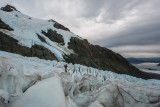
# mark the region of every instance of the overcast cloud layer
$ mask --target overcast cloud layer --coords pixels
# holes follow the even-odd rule
[[[21,12],[34,17],[47,20],[49,19],[53,19],[61,23],[69,28],[73,32],[84,38],[86,38],[92,43],[101,45],[101,46],[109,48],[127,57],[160,57],[160,0],[0,0],[0,7],[8,3],[16,7]]]

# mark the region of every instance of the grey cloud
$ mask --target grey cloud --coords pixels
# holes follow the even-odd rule
[[[150,24],[138,27],[139,26],[136,26],[118,34],[115,34],[118,36],[115,36],[108,38],[106,43],[103,43],[108,47],[113,47],[127,45],[142,45],[155,44],[159,44],[160,46],[160,22],[156,22],[158,23],[153,25],[151,24]],[[102,40],[101,42],[103,42]]]
[[[158,45],[153,45],[139,46],[141,45],[137,46],[139,45],[136,45],[132,46],[121,46],[112,48],[112,49],[117,51],[120,52],[129,53],[127,52],[134,53],[138,52],[143,53],[154,53],[152,52],[156,53],[160,53],[160,50]]]
[[[126,17],[126,14],[133,10],[134,9],[135,9],[139,6],[140,2],[139,0],[123,0],[119,1],[115,0],[86,0],[86,3],[85,7],[87,11],[86,12],[86,16],[82,16],[84,17],[88,17],[87,18],[91,17],[95,17],[99,14],[100,14],[101,11],[99,10],[103,9],[105,12],[104,16],[103,17],[103,21],[104,23],[113,22],[122,18]],[[147,2],[145,0],[141,0],[141,4],[143,2]]]
[[[148,6],[150,8],[143,8],[147,10],[141,10],[142,13],[138,14],[139,16],[139,20],[135,21],[137,22],[132,23],[123,30],[112,35],[111,34],[109,38],[107,34],[102,35],[105,37],[101,40],[97,41],[97,43],[99,43],[105,46],[109,47],[113,47],[129,45],[139,45],[158,44],[160,45],[160,26],[160,14],[158,14],[158,11],[160,8],[157,4],[160,4],[160,1],[153,0],[157,2],[153,2],[152,5]],[[141,8],[144,6],[141,4],[143,6],[138,6]],[[105,38],[107,39],[104,39]]]

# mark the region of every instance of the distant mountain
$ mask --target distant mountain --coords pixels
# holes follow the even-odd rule
[[[148,62],[149,63],[159,63],[160,62],[160,58],[156,57],[158,58],[155,57],[153,58],[128,58],[127,60],[131,63],[137,64],[142,63]]]
[[[92,67],[97,68],[101,70],[107,70],[121,74],[126,74],[141,78],[150,79],[148,78],[153,78],[156,76],[142,72],[138,69],[132,65],[123,57],[119,54],[114,52],[113,51],[103,47],[96,45],[90,44],[87,40],[80,37],[72,33],[68,28],[57,22],[53,20],[42,20],[30,17],[18,11],[15,7],[8,5],[6,6],[1,8],[0,11],[0,50],[3,51],[19,54],[25,56],[33,57],[37,57],[42,59],[62,61],[69,63],[85,65],[89,67]]]

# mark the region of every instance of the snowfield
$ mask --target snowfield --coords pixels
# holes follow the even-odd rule
[[[39,59],[35,57],[26,57],[19,55],[1,51],[0,52],[0,107],[160,107],[160,80],[145,80],[126,75],[122,75],[113,73],[109,71],[103,71],[89,67],[78,65],[67,64],[67,73],[65,70],[64,65],[67,63],[54,61]]]
[[[70,40],[71,37],[79,37],[72,33],[71,32],[59,29],[58,29],[53,26],[55,22],[50,22],[46,20],[42,20],[34,18],[32,18],[17,11],[9,12],[7,12],[0,10],[0,17],[3,22],[7,24],[12,28],[15,30],[11,31],[8,31],[4,29],[0,29],[0,31],[1,31],[6,34],[9,35],[15,39],[18,40],[20,45],[25,46],[31,48],[34,44],[39,45],[44,47],[51,51],[57,58],[59,61],[63,61],[64,60],[62,55],[65,53],[66,54],[74,53],[70,50],[68,48],[68,44]],[[61,46],[56,42],[51,41],[48,37],[47,37],[41,32],[43,31],[47,32],[48,29],[52,29],[52,30],[57,32],[57,33],[62,35],[64,40],[64,46]],[[43,42],[38,38],[37,34],[44,38],[47,42],[48,43]]]
[[[59,78],[56,74],[55,76],[44,80],[40,82],[39,82],[31,87],[21,96],[16,100],[11,103],[10,106],[13,107],[66,107],[65,98],[63,90],[61,83],[60,76]]]

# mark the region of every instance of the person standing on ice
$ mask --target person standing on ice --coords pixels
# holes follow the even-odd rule
[[[70,75],[69,71],[68,73],[67,70],[67,64],[64,65],[65,70],[66,71],[61,73],[64,75]]]
[[[67,71],[67,64],[64,65],[65,71],[66,73]]]

